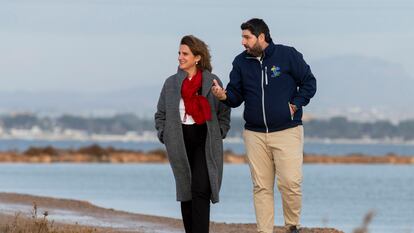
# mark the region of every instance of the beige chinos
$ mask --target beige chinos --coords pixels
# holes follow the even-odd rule
[[[279,131],[268,133],[264,133],[245,130],[243,134],[246,148],[247,157],[252,177],[254,202],[258,232],[261,233],[272,233],[274,222],[274,188],[275,176],[277,179],[277,186],[281,194],[282,200],[284,219],[286,227],[300,225],[300,219],[302,192],[301,193],[302,175],[303,151],[303,125]]]

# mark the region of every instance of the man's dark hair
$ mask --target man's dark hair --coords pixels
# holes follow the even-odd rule
[[[265,40],[268,44],[269,43],[273,40],[272,39],[270,35],[270,31],[267,25],[262,19],[257,18],[253,18],[249,20],[241,25],[241,29],[244,30],[248,30],[254,35],[257,37],[262,33],[265,35]]]

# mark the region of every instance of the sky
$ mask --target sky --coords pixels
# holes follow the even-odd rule
[[[213,71],[227,84],[232,61],[236,55],[242,52],[240,24],[253,17],[263,18],[269,26],[274,42],[293,46],[303,54],[305,59],[312,67],[316,64],[318,70],[313,70],[316,77],[322,72],[327,61],[340,57],[361,57],[377,60],[394,66],[409,79],[414,80],[414,76],[410,70],[414,65],[414,60],[411,56],[414,52],[414,26],[414,2],[409,0],[352,0],[278,1],[214,0],[208,1],[168,0],[0,0],[0,94],[21,91],[39,93],[48,91],[67,92],[75,91],[88,93],[129,90],[133,88],[150,88],[156,93],[166,78],[175,73],[177,66],[177,53],[181,36],[192,34],[204,40],[209,46],[212,56]]]

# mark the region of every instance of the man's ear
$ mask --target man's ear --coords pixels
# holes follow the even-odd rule
[[[264,33],[260,33],[258,37],[258,38],[260,42],[264,42],[265,40],[265,34]]]

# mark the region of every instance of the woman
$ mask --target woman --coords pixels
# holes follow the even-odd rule
[[[158,139],[165,144],[169,160],[174,174],[176,185],[177,201],[181,201],[181,212],[186,233],[209,233],[210,202],[215,203],[219,201],[219,192],[222,180],[223,162],[223,148],[222,141],[230,127],[230,109],[216,99],[210,91],[215,79],[220,82],[216,75],[211,73],[212,69],[208,47],[204,42],[191,35],[183,37],[180,44],[178,60],[179,66],[177,73],[169,77],[165,82],[160,95],[155,116],[155,125],[158,132]]]

